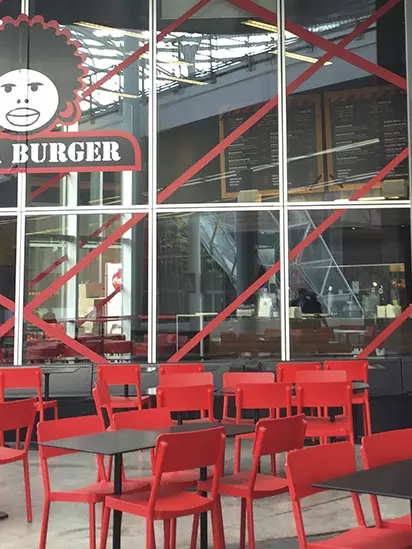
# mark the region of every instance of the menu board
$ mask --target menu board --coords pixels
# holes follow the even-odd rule
[[[278,117],[277,108],[274,108],[240,137],[221,154],[221,174],[222,198],[236,197],[240,189],[256,189],[263,195],[279,195],[278,166]],[[323,160],[320,154],[322,150],[322,126],[320,97],[316,95],[299,95],[288,98],[287,106],[288,160],[288,188],[295,193],[319,190],[319,186],[323,186],[324,177]],[[258,111],[262,104],[258,104],[228,112],[220,117],[220,139],[222,140]],[[249,174],[249,181],[245,183],[244,178],[247,170]]]
[[[355,189],[369,180],[399,154],[408,145],[406,92],[394,86],[374,87],[340,91],[325,94],[325,117],[327,150],[332,149],[327,158],[329,185]],[[385,178],[388,180],[408,178],[408,163],[407,159]]]

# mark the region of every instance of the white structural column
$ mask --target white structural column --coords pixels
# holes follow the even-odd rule
[[[406,0],[404,3],[405,15],[405,29],[406,51],[406,65],[407,87],[407,105],[408,127],[409,158],[409,174],[412,174],[412,4],[410,0]],[[409,197],[412,198],[412,178],[409,176]],[[411,220],[410,227],[412,231],[412,209],[411,212]],[[411,244],[412,242],[412,232],[411,233]]]
[[[278,38],[278,52],[277,59],[278,63],[277,80],[278,108],[278,118],[279,190],[279,196],[281,209],[279,223],[281,276],[280,281],[281,307],[280,306],[281,326],[281,359],[285,361],[290,360],[289,297],[289,268],[288,251],[289,247],[288,230],[288,212],[287,208],[288,194],[287,151],[287,106],[286,83],[285,38],[285,0],[277,0]]]
[[[134,270],[133,265],[133,254],[132,243],[133,229],[129,229],[123,236],[121,240],[121,254],[122,276],[122,318],[121,324],[123,333],[129,342],[131,339],[131,315],[135,313],[132,303]],[[121,185],[122,205],[126,206],[131,205],[132,201],[133,175],[131,171],[121,173]],[[130,214],[124,214],[122,217],[122,224],[126,223],[130,217]]]

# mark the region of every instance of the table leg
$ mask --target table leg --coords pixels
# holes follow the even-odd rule
[[[123,454],[115,454],[114,459],[114,494],[118,496],[122,494],[122,480],[123,458]],[[112,549],[121,549],[121,530],[122,514],[120,511],[114,510],[113,515],[113,542]]]
[[[45,382],[44,385],[44,401],[48,401],[50,397],[50,373],[44,373]]]
[[[410,500],[410,509],[411,523],[411,527],[412,525],[412,500]]]
[[[127,398],[129,397],[129,387],[126,383],[126,385],[124,385],[124,397]]]
[[[8,518],[9,515],[7,513],[0,511],[0,520],[4,520]]]
[[[207,513],[202,513],[200,517],[200,549],[208,549],[208,518]],[[207,468],[200,468],[200,481],[207,481]],[[202,492],[203,497],[207,497],[207,493]]]

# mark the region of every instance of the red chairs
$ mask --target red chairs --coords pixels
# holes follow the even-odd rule
[[[124,429],[143,430],[151,429],[156,430],[166,429],[174,424],[171,418],[170,411],[166,408],[152,408],[143,410],[122,412],[114,414],[111,423],[111,428],[118,430]],[[162,477],[162,483],[172,484],[184,488],[196,487],[199,476],[198,471],[189,470],[187,471],[181,471],[173,473],[165,473]],[[153,449],[151,455],[153,467],[155,453]],[[146,480],[151,483],[153,479],[151,478]]]
[[[198,412],[200,415],[200,419],[190,420],[188,421],[214,421],[214,392],[213,385],[200,385],[196,386],[163,386],[157,387],[156,394],[158,408],[167,408],[172,412],[176,412],[180,414],[183,412]]]
[[[259,384],[266,383],[274,383],[275,379],[274,373],[270,372],[227,372],[223,374],[223,387],[224,391],[229,391],[233,392],[233,395],[228,394],[224,394],[223,401],[223,405],[222,422],[231,423],[236,422],[236,419],[229,415],[229,398],[235,396],[236,386],[239,384],[250,384],[255,383]]]
[[[286,459],[286,471],[299,545],[300,549],[389,549],[406,549],[412,545],[412,532],[398,532],[377,528],[366,528],[364,517],[359,495],[351,494],[358,526],[344,533],[325,540],[314,542],[307,542],[301,507],[301,500],[324,490],[311,486],[314,483],[356,472],[356,465],[353,445],[347,441],[335,444],[315,446],[290,452]]]
[[[213,374],[209,372],[203,372],[199,373],[176,373],[159,376],[159,386],[194,386],[209,385],[213,386],[214,383]]]
[[[238,385],[236,389],[236,423],[242,423],[242,414],[243,410],[259,412],[259,410],[268,410],[269,418],[275,418],[280,416],[280,409],[286,410],[286,416],[292,416],[292,388],[290,384],[282,383],[267,383],[253,384]],[[245,439],[255,438],[253,432],[252,434],[238,435],[235,439],[234,462],[234,472],[239,474],[241,459],[241,441]],[[273,476],[276,472],[276,462],[272,459],[271,464]]]
[[[97,458],[98,468],[98,481],[89,485],[67,491],[51,491],[48,463],[49,460],[60,456],[76,453],[72,451],[43,446],[39,444],[39,451],[44,490],[44,500],[39,549],[45,549],[46,544],[50,507],[52,502],[84,503],[89,505],[89,543],[90,549],[95,549],[96,543],[95,507],[98,502],[103,504],[106,496],[112,494],[114,489],[113,484],[107,481],[101,456]],[[104,431],[104,427],[98,415],[71,418],[38,423],[37,432],[39,443],[50,441],[61,438],[68,438],[76,436],[88,435]],[[127,485],[124,490],[133,492],[148,489],[149,485],[144,480]]]
[[[368,360],[351,360],[349,361],[328,361],[324,363],[324,368],[327,370],[346,370],[348,382],[359,381],[366,383],[368,383]],[[353,395],[352,403],[356,405],[362,405],[363,418],[364,434],[367,435],[372,435],[371,416],[368,389]]]
[[[223,427],[197,432],[166,434],[159,436],[155,450],[154,477],[150,492],[138,494],[107,497],[103,519],[101,549],[106,547],[108,528],[111,508],[112,509],[146,518],[146,548],[151,549],[155,548],[154,521],[160,520],[164,522],[164,529],[165,537],[164,548],[176,549],[176,519],[187,515],[197,517],[202,513],[211,511],[212,518],[214,549],[224,549],[223,529],[220,502],[218,488],[223,466],[224,457],[225,437]],[[171,490],[161,486],[162,474],[174,473],[182,470],[197,469],[211,467],[213,473],[210,496],[206,497],[192,492]],[[196,549],[196,528],[197,520],[195,520],[192,536],[191,549]]]
[[[26,503],[27,522],[32,523],[32,510],[28,453],[36,412],[36,398],[0,403],[0,432],[3,433],[9,431],[16,431],[16,448],[11,448],[0,445],[0,465],[5,465],[19,461],[23,461]],[[20,448],[20,430],[26,428],[26,433],[24,441],[23,448]]]
[[[110,392],[106,381],[102,380],[97,380],[92,391],[92,394],[94,401],[97,414],[101,419],[103,424],[107,424],[111,423],[114,414]],[[105,418],[104,412],[107,414]]]
[[[329,371],[321,370],[319,371],[300,371],[296,372],[295,380],[296,384],[305,383],[315,383],[338,382],[346,382],[348,381],[346,372],[342,370]]]
[[[202,363],[180,364],[166,364],[168,363],[159,365],[159,379],[161,380],[163,376],[171,374],[176,374],[197,373],[204,373],[204,366]]]
[[[117,364],[115,365],[100,365],[97,369],[97,374],[98,380],[104,380],[110,386],[117,385],[130,386],[134,386],[136,391],[136,397],[122,396],[111,396],[111,404],[113,409],[133,408],[142,409],[145,404],[150,405],[150,396],[141,396],[141,373],[140,366],[136,365],[128,365]]]
[[[219,485],[219,494],[229,496],[241,498],[241,516],[240,549],[245,549],[246,521],[248,528],[248,549],[255,549],[253,501],[257,499],[261,499],[288,492],[288,484],[286,479],[278,476],[260,474],[259,469],[261,457],[269,456],[274,463],[277,454],[303,447],[305,435],[306,422],[303,415],[288,418],[276,419],[263,419],[257,423],[254,443],[252,452],[253,458],[253,464],[250,472],[243,472],[223,477]],[[199,490],[210,491],[211,487],[210,482],[199,482]]]
[[[306,436],[313,438],[319,438],[322,443],[326,438],[337,437],[341,437],[348,438],[354,445],[354,435],[352,413],[352,389],[351,384],[344,382],[330,382],[326,383],[305,383],[296,385],[297,405],[297,410],[298,414],[304,413],[304,408],[321,408],[325,410],[325,417],[306,416],[307,425]],[[332,416],[332,408],[343,408],[343,415]]]
[[[364,436],[362,440],[361,453],[364,468],[368,469],[391,463],[408,459],[412,459],[412,429],[402,429]],[[382,528],[397,529],[411,531],[411,518],[410,514],[392,519],[382,519],[377,496],[371,495],[370,500],[376,526]]]
[[[303,371],[315,371],[321,369],[321,363],[317,362],[285,362],[283,363],[278,363],[276,370],[276,378],[278,382],[296,383],[296,372]]]
[[[0,368],[0,402],[4,402],[5,398],[5,390],[10,389],[33,389],[36,393],[37,397],[36,404],[36,411],[39,413],[40,421],[44,421],[44,411],[47,409],[53,409],[54,419],[57,419],[58,411],[58,405],[57,400],[43,400],[42,381],[42,372],[41,368],[29,367],[18,367]]]

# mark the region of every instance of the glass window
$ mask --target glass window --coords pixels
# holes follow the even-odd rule
[[[357,209],[344,211],[336,221],[333,211],[291,211],[289,215],[289,240],[293,258],[290,264],[290,305],[291,351],[292,358],[335,357],[350,357],[358,354],[372,343],[379,333],[399,316],[412,300],[410,243],[410,218],[408,209]],[[397,336],[381,344],[373,353],[377,355],[397,355],[412,351],[406,332],[403,328]],[[312,243],[308,237],[321,226],[325,228]]]
[[[159,360],[187,356],[209,358],[225,357],[257,360],[280,355],[280,322],[279,271],[275,272],[260,289],[251,289],[251,285],[279,260],[279,216],[277,211],[245,211],[224,213],[160,214],[158,220],[158,349]],[[234,309],[232,303],[238,296],[242,300]],[[195,346],[191,347],[196,334],[199,339]]]
[[[15,298],[16,257],[16,217],[6,217],[0,216],[0,293],[0,330],[4,324],[13,314],[8,305],[14,302]],[[0,339],[0,363],[13,364],[14,339],[14,329],[4,331]]]

